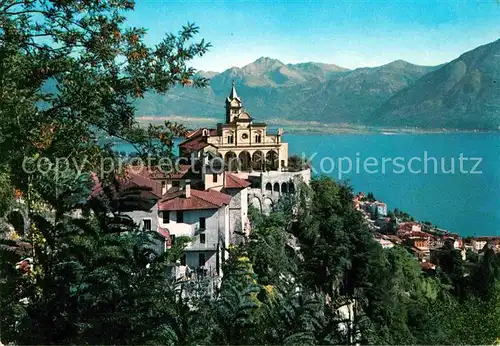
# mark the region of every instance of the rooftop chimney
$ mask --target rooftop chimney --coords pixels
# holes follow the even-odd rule
[[[185,196],[186,198],[190,198],[191,196],[191,191],[190,180],[186,180],[185,183]]]

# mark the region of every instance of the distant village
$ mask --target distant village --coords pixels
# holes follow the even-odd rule
[[[422,222],[415,220],[406,213],[397,210],[389,211],[387,204],[374,198],[373,194],[369,193],[366,195],[360,191],[353,199],[354,207],[361,212],[373,233],[374,239],[384,248],[391,248],[396,245],[403,246],[418,258],[423,270],[435,270],[439,262],[440,254],[446,247],[460,250],[464,261],[467,260],[468,254],[474,253],[480,255],[488,248],[493,249],[496,253],[500,253],[500,236],[492,236],[470,237],[463,238],[459,235],[437,227],[428,222]]]

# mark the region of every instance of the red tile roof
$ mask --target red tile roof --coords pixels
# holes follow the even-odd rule
[[[165,239],[165,243],[167,247],[170,247],[172,245],[171,240],[170,233],[168,229],[158,226],[157,232]]]
[[[128,174],[123,180],[126,186],[134,185],[138,187],[146,187],[151,188],[151,193],[156,197],[161,198],[162,194],[162,186],[159,182],[146,178],[142,176],[130,173],[128,173]]]
[[[191,196],[187,199],[185,195],[185,190],[176,190],[170,190],[165,194],[163,199],[159,204],[158,209],[162,211],[166,210],[170,210],[174,211],[179,210],[193,210],[214,209],[218,209],[224,205],[228,205],[232,196],[213,190],[202,191],[200,190],[191,189]]]
[[[428,239],[432,237],[432,235],[428,233],[421,231],[414,231],[402,230],[398,230],[397,233],[398,236],[412,238],[423,238]]]
[[[224,188],[245,188],[251,185],[251,183],[246,180],[242,179],[231,173],[226,172],[225,174],[226,176]]]
[[[435,269],[435,265],[433,263],[429,262],[421,262],[420,265],[423,270],[431,270]]]
[[[190,165],[179,165],[178,170],[174,172],[168,173],[166,176],[169,178],[174,179],[178,179],[187,178],[192,176],[193,175],[189,174],[192,166]]]
[[[197,136],[201,136],[202,132],[205,128],[199,128],[195,130],[190,132],[185,136],[187,140],[188,139],[193,138]],[[210,136],[215,136],[219,133],[217,133],[217,129],[208,129],[210,132]]]
[[[151,179],[160,179],[165,177],[165,173],[163,171],[156,167],[148,167],[141,165],[133,165],[135,166],[126,167],[128,171],[134,173],[132,174],[140,175],[146,178]]]
[[[128,171],[134,174],[142,176],[148,179],[168,179],[166,178],[177,179],[186,178],[186,174],[190,172],[191,165],[183,164],[185,165],[179,165],[176,170],[171,172],[167,171],[163,171],[158,167],[148,167],[140,165],[132,166],[128,167]]]
[[[128,172],[126,172],[124,176],[118,176],[116,177],[120,184],[120,188],[123,189],[134,187],[144,187],[152,189],[148,191],[141,192],[141,197],[146,198],[161,198],[162,194],[162,187],[160,183],[156,181],[146,178],[146,177]],[[101,193],[103,189],[102,184],[99,178],[95,172],[91,172],[91,178],[93,182],[93,187],[89,199]]]
[[[200,150],[209,145],[205,142],[204,143],[203,139],[200,137],[181,144],[178,146],[184,149],[195,150]]]
[[[159,225],[157,231],[157,232],[165,238],[169,238],[170,236],[168,229],[160,227]]]
[[[204,128],[200,128],[190,133],[186,136],[186,140],[179,144],[179,148],[180,147],[184,149],[195,150],[199,150],[209,145],[210,144],[207,144],[202,135],[202,130],[203,132]],[[209,129],[210,136],[217,136],[218,134],[216,129]]]

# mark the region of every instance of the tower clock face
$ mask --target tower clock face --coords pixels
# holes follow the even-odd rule
[[[248,138],[248,134],[247,133],[243,133],[241,136],[242,139],[247,139]]]

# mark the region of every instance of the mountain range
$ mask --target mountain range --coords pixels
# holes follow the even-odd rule
[[[176,87],[164,95],[149,92],[137,104],[137,115],[142,116],[167,116],[171,115],[219,118],[223,119],[225,99],[234,80],[245,108],[257,119],[266,121],[273,120],[291,120],[314,121],[330,124],[341,123],[375,126],[431,128],[478,129],[500,130],[500,39],[463,54],[453,61],[437,66],[419,66],[399,59],[383,66],[350,70],[336,65],[312,62],[295,64],[287,64],[275,59],[263,57],[241,68],[233,67],[220,73],[200,71],[199,75],[210,79],[210,85],[205,88]]]

